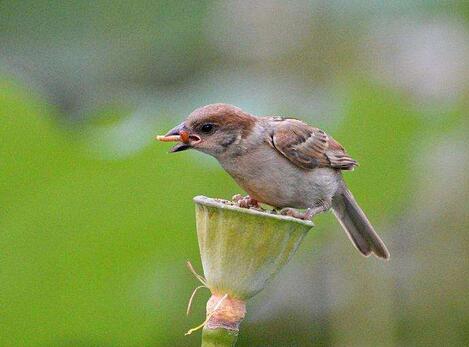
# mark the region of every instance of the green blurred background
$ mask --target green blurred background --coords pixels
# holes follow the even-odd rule
[[[185,318],[185,306],[197,282],[184,266],[189,258],[200,272],[192,197],[199,194],[227,198],[241,191],[212,159],[197,153],[167,154],[168,145],[154,143],[153,136],[178,123],[196,107],[213,102],[230,102],[258,115],[293,115],[330,132],[361,164],[355,172],[345,174],[348,184],[391,250],[391,262],[361,258],[330,213],[316,218],[316,226],[293,259],[267,289],[249,303],[247,319],[243,322],[238,346],[469,346],[468,206],[469,10],[468,1],[173,1],[2,1],[0,7],[0,346],[199,346],[200,335],[184,336],[184,332],[203,321],[207,292],[197,295],[192,316]]]

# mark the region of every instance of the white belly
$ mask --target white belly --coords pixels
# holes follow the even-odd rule
[[[273,149],[265,145],[258,148],[254,151],[237,158],[226,160],[220,159],[221,165],[251,197],[261,202],[280,208],[284,207],[305,208],[316,206],[322,200],[329,200],[336,193],[341,177],[336,170],[328,168],[321,168],[310,170],[301,169]]]

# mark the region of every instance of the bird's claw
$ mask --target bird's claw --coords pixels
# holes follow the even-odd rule
[[[254,207],[257,208],[259,207],[258,201],[250,197],[249,195],[244,197],[242,195],[238,194],[237,194],[232,197],[232,201],[238,205],[239,207],[246,208]]]
[[[305,211],[304,212],[296,209],[287,207],[280,210],[280,214],[282,215],[289,216],[300,219],[305,220],[311,220],[314,214],[314,209],[309,208]]]

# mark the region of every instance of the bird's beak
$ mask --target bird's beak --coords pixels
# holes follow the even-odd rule
[[[198,143],[200,141],[200,137],[196,135],[192,135],[185,126],[184,123],[182,123],[172,129],[166,134],[163,136],[157,136],[156,139],[160,141],[167,142],[180,142],[175,146],[170,149],[171,153],[177,152],[185,150],[190,149],[194,143]]]

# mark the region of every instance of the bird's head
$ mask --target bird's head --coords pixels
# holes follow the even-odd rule
[[[169,151],[171,152],[177,152],[192,148],[208,154],[217,157],[228,151],[248,136],[255,124],[256,118],[238,108],[232,105],[219,103],[204,106],[195,110],[180,124],[169,131],[166,135],[157,137],[158,140],[165,141],[176,141],[180,142]]]

